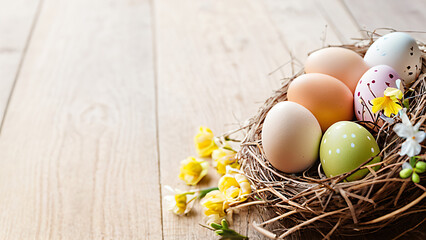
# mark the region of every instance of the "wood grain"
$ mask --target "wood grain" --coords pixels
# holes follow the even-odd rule
[[[351,11],[354,18],[364,30],[373,31],[377,28],[390,28],[401,31],[419,31],[424,33],[409,32],[409,34],[421,41],[426,41],[426,28],[424,24],[426,17],[423,10],[426,9],[426,2],[421,0],[406,1],[388,0],[367,1],[363,0],[359,1],[351,0],[342,0],[347,7]],[[398,222],[386,227],[376,234],[360,238],[363,239],[369,239],[373,238],[382,239],[392,239],[396,237],[401,233],[415,226],[423,221],[425,214],[419,213],[406,219],[400,219]],[[426,224],[424,223],[414,228],[410,233],[404,234],[403,239],[424,239],[426,234]],[[379,33],[388,33],[388,31],[382,31]]]
[[[328,45],[333,45],[347,43],[349,37],[342,35],[346,32],[342,28],[352,29],[355,35],[358,33],[337,1],[328,1],[320,3],[316,1],[290,1],[269,0],[265,1],[261,1],[264,10],[263,14],[269,18],[269,23],[277,32],[281,42],[285,47],[289,55],[296,59],[292,70],[296,72],[303,69],[303,65],[309,53],[315,50]],[[267,220],[262,215],[261,211],[252,209],[253,213],[250,217],[250,224],[254,221],[258,223]],[[266,239],[249,226],[248,235],[253,239]],[[331,17],[325,17],[327,14],[332,16],[333,11],[342,11],[338,18],[339,23],[335,23],[335,18]],[[318,235],[308,233],[303,236],[305,238],[318,238]],[[289,237],[289,239],[300,239],[301,236],[297,233],[296,235]],[[287,70],[287,74],[292,72]]]
[[[169,185],[183,189],[190,189],[177,179],[180,160],[194,153],[192,139],[198,125],[209,125],[217,135],[234,127],[226,124],[241,122],[255,113],[260,104],[253,104],[258,101],[262,102],[271,95],[273,89],[278,86],[280,78],[292,75],[292,70],[297,71],[302,67],[288,64],[269,76],[267,74],[291,59],[290,50],[293,57],[304,60],[308,52],[326,45],[340,43],[332,29],[326,29],[327,22],[323,18],[314,5],[307,5],[298,1],[182,1],[178,2],[163,0],[155,2],[156,29],[159,114],[159,134],[161,181],[162,186]],[[165,239],[192,239],[209,238],[213,234],[196,225],[203,222],[201,210],[198,206],[191,215],[186,217],[176,217],[163,208],[163,226]],[[254,220],[259,221],[257,215],[242,213],[235,220],[234,228],[243,234],[248,234],[251,239],[264,238],[248,226]],[[214,170],[209,173],[209,179],[202,182],[201,187],[216,185],[218,177]],[[324,42],[321,38],[324,34],[328,36]]]
[[[358,22],[354,17],[351,11],[345,3],[341,0],[324,0],[320,1],[315,1],[315,5],[323,17],[327,22],[328,26],[335,32],[341,44],[348,44],[356,42],[360,38],[366,37],[367,36],[364,31],[363,32]]]
[[[390,28],[402,31],[420,31],[424,33],[409,33],[415,38],[422,41],[426,41],[426,27],[424,23],[426,22],[426,16],[425,12],[426,6],[426,1],[422,0],[399,1],[397,0],[378,0],[374,1],[362,0],[342,0],[346,4],[353,14],[354,17],[361,27],[361,28],[369,31],[373,31],[377,28]]]
[[[161,239],[161,211],[159,190],[157,157],[152,35],[149,1],[142,0],[130,1],[77,0],[73,1],[63,1],[45,0],[43,7],[8,109],[0,142],[0,225],[2,229],[0,239]]]
[[[227,130],[237,128],[235,124],[243,121],[255,113],[260,105],[279,85],[279,79],[284,75],[279,70],[268,77],[268,74],[290,59],[289,54],[280,41],[276,31],[271,25],[259,1],[226,1],[194,1],[188,0],[182,1],[160,0],[155,2],[158,86],[159,138],[161,170],[161,184],[173,186],[182,190],[189,189],[178,177],[180,161],[190,155],[194,155],[193,138],[199,125],[209,126],[218,135]],[[213,239],[213,233],[199,226],[203,222],[201,208],[197,204],[196,209],[188,217],[177,217],[163,208],[163,227],[165,239]],[[248,223],[247,214],[242,214],[235,218],[233,228],[243,234],[247,233]],[[208,176],[199,187],[215,186],[219,177],[212,168]]]
[[[0,0],[0,71],[0,126],[3,119],[4,113],[17,75],[19,71],[24,54],[31,35],[32,26],[35,22],[39,8],[38,8],[40,0],[16,0],[12,1],[8,0]]]
[[[268,0],[266,1],[260,1],[263,5],[264,15],[268,17],[270,22],[269,23],[278,33],[283,44],[286,48],[288,52],[292,54],[299,62],[299,66],[295,66],[296,70],[303,68],[303,63],[310,52],[330,44],[339,44],[340,42],[334,30],[322,15],[316,5],[315,1],[311,0],[305,1],[292,0],[288,1],[272,0]]]
[[[199,226],[203,222],[201,209],[198,203],[193,212],[185,217],[178,217],[167,211],[163,198],[167,193],[163,187],[167,185],[184,190],[191,189],[178,179],[179,162],[188,156],[195,155],[192,139],[199,125],[210,126],[217,135],[232,129],[254,114],[264,101],[282,83],[281,79],[301,69],[308,53],[325,45],[346,43],[363,35],[360,29],[373,30],[378,27],[391,27],[396,29],[425,31],[425,1],[419,0],[408,1],[301,0],[124,0],[73,0],[0,0],[0,120],[6,108],[0,142],[0,239],[215,239],[213,233]],[[235,215],[233,228],[253,239],[266,239],[250,226],[253,221],[260,222],[264,220],[257,209]],[[201,182],[199,188],[215,186],[219,177],[211,168],[208,177]],[[425,34],[412,34],[423,41]],[[293,58],[295,63],[286,65]]]

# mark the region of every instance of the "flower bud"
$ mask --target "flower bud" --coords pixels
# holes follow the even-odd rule
[[[410,177],[411,173],[412,173],[412,169],[408,168],[404,169],[399,172],[400,177],[404,179]]]
[[[224,229],[228,229],[229,225],[227,221],[225,220],[227,219],[223,219],[221,222],[222,225]]]
[[[419,183],[420,182],[420,178],[418,174],[414,172],[412,175],[412,181],[415,183]]]
[[[182,161],[181,164],[179,178],[183,180],[189,185],[195,185],[207,174],[208,170],[208,162],[205,161],[200,159],[197,159],[193,157],[188,157],[188,158]]]
[[[204,211],[203,211],[207,218],[206,217],[207,224],[215,223],[219,224],[221,221],[226,215],[225,210],[230,206],[224,201],[226,200],[224,195],[219,190],[215,190],[210,192],[200,201],[200,202],[203,207]]]
[[[426,163],[422,161],[419,161],[415,166],[415,172],[420,173],[421,173],[425,172],[426,168]]]
[[[235,157],[236,156],[236,152],[232,150],[230,150],[223,148],[218,148],[212,152],[212,158],[215,163],[215,167],[216,167],[218,173],[224,175],[226,172],[226,166],[231,166],[232,168],[239,169],[240,167],[239,163]]]
[[[251,193],[251,188],[250,184],[245,176],[241,174],[233,172],[231,168],[227,168],[229,169],[228,173],[223,176],[219,179],[218,188],[224,195],[228,203],[241,202],[245,201],[247,199],[247,195]]]
[[[204,127],[199,127],[199,131],[198,132],[194,138],[194,142],[195,146],[197,152],[200,157],[209,157],[212,153],[213,150],[217,149],[217,146],[214,141],[214,136],[210,128]]]

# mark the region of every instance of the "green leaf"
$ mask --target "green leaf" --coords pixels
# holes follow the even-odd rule
[[[409,109],[409,99],[405,99],[405,101],[404,99],[402,103],[405,108]]]
[[[410,164],[412,167],[413,168],[414,168],[417,160],[418,159],[420,158],[418,156],[414,156],[410,158]]]
[[[218,189],[217,187],[211,187],[213,188],[209,188],[201,190],[200,189],[200,193],[198,197],[200,199],[204,197],[210,192],[215,190],[219,190]]]
[[[249,238],[248,237],[241,235],[235,231],[231,229],[229,229],[229,223],[225,220],[227,219],[223,219],[221,222],[221,224],[213,223],[210,224],[211,228],[206,227],[211,230],[215,230],[213,231],[222,238],[219,239],[226,240],[246,240]]]
[[[217,230],[222,229],[222,226],[219,224],[215,223],[211,223],[210,226],[215,229]]]

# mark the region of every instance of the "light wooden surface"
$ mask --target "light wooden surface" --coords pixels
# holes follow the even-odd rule
[[[191,141],[198,125],[210,126],[216,134],[232,129],[255,113],[264,100],[280,85],[280,79],[300,69],[308,52],[328,44],[348,43],[364,35],[361,29],[373,30],[377,27],[392,27],[402,30],[425,31],[425,1],[381,1],[327,0],[322,1],[278,0],[125,0],[72,0],[0,0],[0,119],[4,118],[1,129],[0,144],[0,239],[215,239],[214,234],[199,226],[202,221],[201,209],[198,205],[188,217],[178,217],[168,212],[162,199],[167,192],[163,189],[166,184],[181,189],[190,189],[177,178],[180,159],[196,154]],[[233,228],[253,239],[265,239],[250,227],[252,220],[261,221],[256,213],[243,211],[235,219]],[[215,186],[218,178],[213,169],[199,187]],[[278,68],[292,58],[297,59],[295,64]],[[425,40],[425,34],[414,34],[420,39]]]

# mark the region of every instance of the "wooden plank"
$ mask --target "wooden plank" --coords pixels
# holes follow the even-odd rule
[[[341,43],[335,31],[321,14],[315,2],[311,0],[305,1],[289,0],[291,1],[270,0],[265,1],[261,1],[264,6],[264,13],[270,20],[270,25],[275,28],[287,50],[302,63],[298,68],[302,68],[308,53],[319,48],[332,44],[339,44]]]
[[[377,28],[391,28],[402,31],[419,31],[426,32],[426,27],[424,23],[426,22],[426,16],[424,12],[426,8],[426,1],[422,0],[399,1],[397,0],[378,0],[374,1],[362,0],[343,0],[352,13],[354,17],[361,27],[366,30],[372,31]],[[414,37],[422,41],[426,41],[426,33],[409,33]]]
[[[199,125],[210,126],[216,135],[237,128],[236,124],[255,114],[259,106],[279,85],[279,79],[283,76],[283,72],[278,71],[268,77],[269,73],[290,59],[289,54],[283,46],[275,30],[271,26],[258,1],[247,1],[243,0],[233,1],[160,0],[155,2],[157,50],[159,132],[161,184],[178,188],[182,190],[189,189],[178,177],[180,161],[190,155],[194,155],[193,138]],[[164,239],[213,239],[215,234],[197,225],[203,223],[201,207],[197,204],[190,216],[182,217],[175,216],[163,207],[163,225]],[[246,213],[235,216],[233,228],[246,235],[249,222]],[[199,187],[217,186],[218,176],[212,168],[207,179],[203,180]]]
[[[10,104],[0,140],[0,213],[1,239],[161,239],[161,218],[156,141],[155,101],[150,2],[146,0],[122,1],[84,0],[66,1],[45,0],[39,19]]]
[[[423,33],[410,32],[409,34],[416,38],[418,40],[425,42],[426,40],[426,28],[424,24],[426,21],[426,16],[424,13],[424,9],[426,9],[426,1],[420,0],[401,1],[393,0],[378,0],[374,1],[360,0],[342,0],[347,7],[351,11],[354,18],[364,30],[372,31],[378,28],[390,28],[401,31],[418,31]],[[379,232],[374,234],[374,238],[387,239],[392,239],[396,237],[401,233],[415,226],[412,231],[404,235],[405,238],[409,239],[411,235],[416,236],[424,235],[426,227],[424,222],[418,226],[417,225],[422,222],[424,218],[424,214],[420,213],[409,216],[409,218],[401,219],[394,223],[386,227]],[[382,31],[379,33],[387,33],[387,31]],[[369,239],[368,235],[365,239]]]
[[[3,119],[4,114],[13,85],[20,67],[21,59],[22,59],[26,48],[27,42],[31,34],[32,26],[37,16],[39,1],[37,0],[16,0],[12,1],[6,0],[0,0],[0,31],[1,35],[0,40],[0,126]]]
[[[256,0],[244,1],[196,1],[186,0],[177,2],[170,0],[160,0],[155,2],[157,53],[159,133],[161,185],[170,185],[183,190],[191,189],[178,179],[179,161],[195,153],[192,140],[198,125],[210,126],[216,134],[235,128],[235,123],[241,122],[253,115],[264,100],[272,94],[272,90],[277,88],[281,77],[291,75],[291,65],[287,65],[270,76],[266,75],[290,59],[290,52],[303,62],[308,52],[328,44],[337,44],[339,40],[331,28],[325,28],[326,22],[313,4],[306,4],[299,1],[260,1]],[[212,238],[212,233],[197,225],[202,222],[202,213],[198,204],[193,213],[185,217],[177,217],[163,208],[163,226],[165,239],[193,239]],[[234,228],[242,234],[248,234],[251,239],[264,239],[248,225],[254,220],[259,221],[255,213],[241,213],[235,220]],[[203,181],[199,187],[215,186],[219,177],[212,170],[209,174],[209,178]],[[325,41],[320,40],[325,30],[327,36]],[[302,66],[293,66],[295,71]]]
[[[348,43],[351,39],[345,34],[352,33],[351,36],[359,36],[358,30],[341,6],[332,2],[304,1],[290,1],[268,0],[259,2],[263,3],[264,13],[270,20],[269,24],[277,31],[280,38],[286,48],[300,63],[294,66],[297,71],[303,68],[303,65],[309,53],[319,48],[329,45]],[[254,212],[250,217],[249,223],[255,221],[259,223],[269,219],[264,219],[260,216],[261,212],[257,210],[250,210]],[[249,227],[248,234],[252,239],[265,239],[265,237],[256,232],[252,227]],[[306,233],[302,238],[311,239],[319,238],[317,234]],[[288,238],[291,239],[300,239],[301,235],[298,233]],[[342,11],[337,15],[332,13],[335,11]]]
[[[336,34],[340,42],[345,44],[354,43],[360,38],[366,37],[365,31],[364,33],[350,10],[344,2],[340,0],[324,0],[320,1],[315,1],[315,5],[321,14],[327,22],[328,26],[330,26]]]

